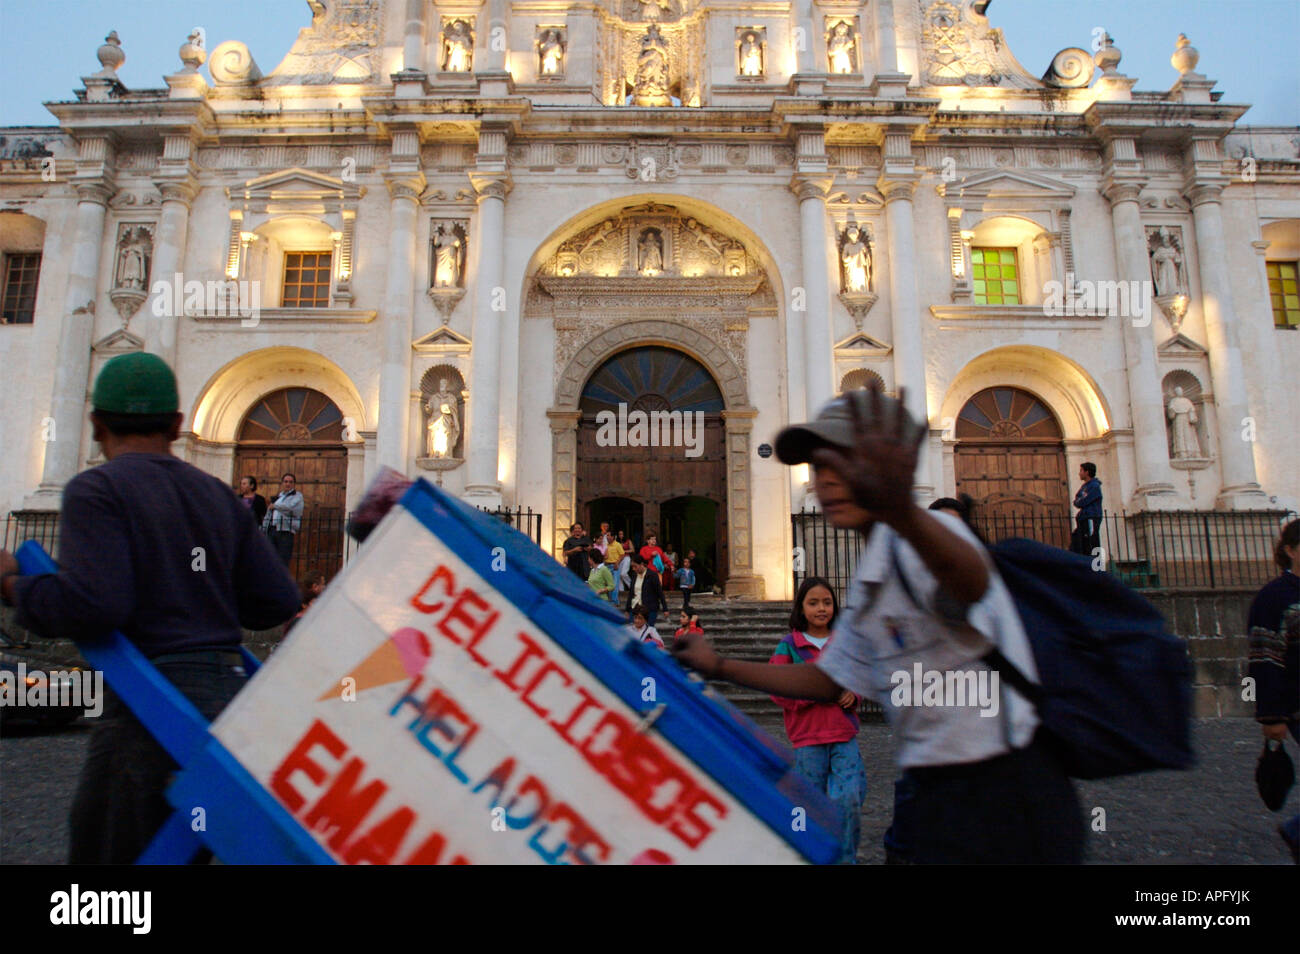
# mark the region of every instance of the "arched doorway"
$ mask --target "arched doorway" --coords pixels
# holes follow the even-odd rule
[[[614,530],[625,529],[640,546],[647,531],[656,530],[660,543],[672,543],[680,555],[694,547],[705,559],[717,582],[725,580],[728,563],[726,527],[722,517],[727,499],[725,430],[722,415],[724,400],[717,382],[702,364],[685,353],[669,347],[652,345],[628,348],[606,359],[589,377],[580,396],[577,444],[576,511],[591,529],[608,519]]]
[[[963,407],[956,421],[955,475],[957,492],[967,494],[974,500],[974,516],[979,527],[994,538],[1016,535],[1030,536],[1057,546],[1068,547],[1070,523],[1069,494],[1062,430],[1053,412],[1037,396],[1016,387],[989,387],[974,394]]]
[[[296,580],[315,570],[331,576],[341,567],[343,555],[347,467],[347,450],[343,442],[343,415],[333,401],[317,390],[301,387],[280,388],[260,399],[249,411],[240,426],[232,483],[237,484],[241,476],[252,475],[258,480],[258,491],[269,499],[277,493],[283,473],[292,472],[305,501],[304,516],[289,569]]]

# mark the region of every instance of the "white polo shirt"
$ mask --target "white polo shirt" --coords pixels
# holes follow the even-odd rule
[[[967,621],[984,639],[945,620],[934,611],[938,584],[916,551],[889,526],[878,522],[870,535],[829,646],[815,662],[836,684],[881,703],[899,741],[899,763],[902,768],[966,763],[987,759],[1030,744],[1039,721],[1034,707],[979,659],[993,645],[1030,680],[1039,680],[1032,652],[1014,602],[985,548],[959,517],[931,511],[930,515],[977,547],[989,568],[989,586],[981,600],[968,608]],[[899,686],[916,684],[917,662],[924,677],[936,672],[950,684],[962,682],[968,687],[980,678],[989,692],[997,690],[997,715],[990,717],[968,698],[966,705],[949,704],[958,697],[950,693],[937,704],[897,705]],[[892,551],[914,594],[927,608],[922,610],[911,600],[899,579]],[[921,701],[921,683],[910,701]]]

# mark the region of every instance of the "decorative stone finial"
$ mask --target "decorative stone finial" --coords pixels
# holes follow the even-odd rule
[[[207,53],[203,46],[203,36],[197,29],[189,34],[187,42],[179,48],[179,56],[187,72],[197,72],[198,68],[204,63],[207,57]]]
[[[1193,72],[1199,60],[1199,52],[1191,44],[1186,35],[1180,33],[1176,44],[1176,48],[1170,60],[1172,66],[1181,74],[1185,76]]]
[[[101,75],[112,76],[125,61],[125,55],[121,48],[121,42],[115,30],[110,32],[105,39],[105,43],[98,48],[97,57],[102,66]]]
[[[1122,57],[1122,51],[1114,45],[1113,40],[1109,33],[1105,33],[1101,39],[1101,45],[1094,54],[1093,60],[1097,67],[1103,70],[1104,75],[1111,76],[1117,75],[1118,67]]]

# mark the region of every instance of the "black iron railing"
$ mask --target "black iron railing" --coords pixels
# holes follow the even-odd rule
[[[515,508],[516,509],[499,508],[492,510],[480,507],[483,510],[522,533],[528,536],[540,547],[542,534],[542,514],[531,509]]]
[[[1298,515],[1284,511],[1148,511],[1104,514],[1098,532],[1098,547],[1086,549],[1098,564],[1134,588],[1243,589],[1262,586],[1280,572],[1273,561],[1274,546],[1282,525]],[[843,599],[847,592],[862,545],[859,533],[831,527],[820,512],[805,511],[791,515],[793,535],[793,578],[796,588],[806,576],[827,577]],[[1076,521],[1065,513],[1028,516],[977,514],[971,519],[971,526],[989,545],[1018,536],[1069,549]]]

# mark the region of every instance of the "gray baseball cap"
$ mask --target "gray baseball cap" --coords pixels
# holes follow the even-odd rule
[[[775,454],[787,466],[810,462],[814,451],[826,445],[843,448],[852,447],[855,437],[855,429],[852,404],[856,404],[863,420],[870,424],[873,420],[873,400],[867,390],[859,388],[840,395],[828,402],[812,422],[787,427],[775,437]],[[896,398],[882,394],[878,398],[880,412],[885,421],[894,421],[900,405]],[[909,435],[914,435],[918,426],[914,418],[904,409]]]

